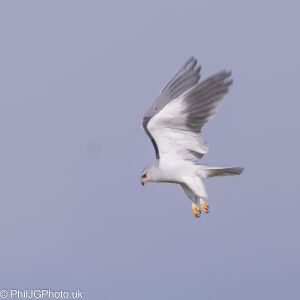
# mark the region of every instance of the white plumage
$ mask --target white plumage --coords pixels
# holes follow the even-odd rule
[[[197,62],[192,56],[176,74],[162,91],[146,113],[143,120],[143,127],[151,140],[155,149],[157,160],[146,167],[143,171],[141,180],[143,185],[146,181],[161,182],[179,183],[188,197],[193,201],[192,210],[195,216],[200,216],[200,210],[196,205],[199,198],[202,209],[208,213],[208,205],[204,200],[207,196],[202,179],[214,176],[233,175],[242,173],[243,169],[238,167],[230,168],[209,167],[198,163],[199,159],[209,151],[208,143],[204,141],[200,133],[203,125],[210,119],[214,117],[218,107],[232,82],[230,79],[231,73],[223,71],[198,84],[200,76],[200,67],[195,69]]]

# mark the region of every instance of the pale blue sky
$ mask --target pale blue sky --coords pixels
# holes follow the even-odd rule
[[[82,289],[86,299],[229,299],[295,299],[299,296],[300,252],[299,133],[300,5],[295,1],[163,1],[2,1],[0,5],[0,32],[1,36],[0,59],[0,145],[1,215],[0,288],[21,288]],[[190,202],[178,186],[165,184],[140,185],[140,172],[145,165],[154,159],[154,149],[140,127],[143,114],[166,82],[191,55],[196,56],[202,67],[202,79],[225,68],[232,70],[234,83],[215,119],[204,127],[204,136],[212,149],[203,162],[218,165],[240,165],[247,169],[242,176],[211,179],[206,182],[211,213],[198,219],[192,217]]]

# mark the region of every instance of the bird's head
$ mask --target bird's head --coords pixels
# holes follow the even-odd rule
[[[143,185],[147,183],[148,181],[151,182],[151,181],[153,182],[158,181],[157,178],[158,163],[157,162],[153,162],[145,167],[142,172],[141,179],[141,184]]]

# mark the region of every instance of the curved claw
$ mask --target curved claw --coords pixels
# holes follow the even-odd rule
[[[207,203],[202,199],[200,199],[200,205],[202,209],[205,213],[209,213],[209,207]]]
[[[196,218],[199,218],[201,214],[200,208],[194,203],[192,203],[192,212]]]

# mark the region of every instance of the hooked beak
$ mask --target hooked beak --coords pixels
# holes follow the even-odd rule
[[[143,177],[141,180],[141,183],[143,186],[147,183],[148,179],[147,177]]]

